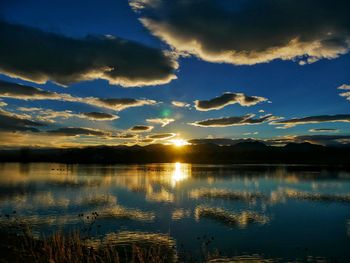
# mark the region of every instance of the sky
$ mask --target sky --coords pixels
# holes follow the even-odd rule
[[[233,142],[242,139],[254,139],[273,144],[292,142],[308,142],[324,144],[341,144],[350,142],[350,22],[348,18],[350,3],[344,0],[325,1],[257,0],[218,1],[204,0],[126,0],[86,1],[2,0],[0,6],[0,147],[77,147],[91,145],[146,145],[152,143],[184,143],[192,140],[218,143],[223,138]]]

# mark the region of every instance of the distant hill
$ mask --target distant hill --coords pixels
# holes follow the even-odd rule
[[[0,150],[0,162],[51,162],[74,163],[147,163],[174,162],[179,161],[183,162],[196,163],[247,164],[278,164],[282,163],[289,164],[319,164],[350,165],[350,149],[349,145],[340,147],[332,146],[323,146],[307,143],[290,143],[283,147],[268,146],[261,142],[255,141],[243,141],[232,145],[222,146],[213,143],[207,142],[179,147],[168,145],[156,144],[145,146],[104,146],[80,148],[58,149],[35,149],[25,148],[13,150]]]

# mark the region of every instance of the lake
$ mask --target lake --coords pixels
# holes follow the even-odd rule
[[[92,239],[127,241],[139,239],[143,242],[166,242],[179,253],[201,257],[202,251],[215,251],[229,257],[246,257],[280,261],[295,260],[313,262],[325,260],[329,261],[350,262],[350,172],[345,170],[322,167],[295,166],[195,165],[180,163],[137,165],[69,165],[53,163],[1,163],[0,168],[0,194],[1,224],[8,225],[18,222],[29,224],[36,235],[47,235],[55,230],[72,231],[77,229],[87,232]]]

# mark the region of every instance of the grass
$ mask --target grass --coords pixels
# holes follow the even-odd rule
[[[177,262],[177,255],[175,242],[170,236],[162,234],[155,233],[122,231],[117,233],[110,233],[102,238],[94,237],[93,233],[97,233],[101,225],[97,223],[100,217],[110,216],[94,212],[87,214],[80,214],[76,217],[82,222],[81,228],[68,234],[61,231],[56,232],[47,237],[43,236],[37,237],[32,231],[29,222],[23,221],[14,210],[11,214],[0,215],[3,219],[0,225],[0,234],[1,238],[0,247],[0,262],[57,263],[76,263],[80,262],[95,263],[118,263],[122,262],[139,263],[148,262],[152,263],[171,262]],[[123,210],[121,215],[124,219],[125,211]],[[113,211],[113,215],[121,213]],[[127,216],[133,211],[128,211]],[[143,218],[143,214],[138,215]]]
[[[164,242],[154,243],[151,240],[144,242],[147,237],[147,233],[142,234],[144,239],[139,239],[139,243],[132,239],[128,240],[128,235],[120,234],[120,241],[117,233],[115,237],[117,242],[106,243],[96,240],[86,239],[79,231],[68,234],[64,234],[61,232],[56,232],[51,236],[39,239],[28,233],[10,233],[5,230],[0,230],[0,234],[2,238],[0,245],[0,262],[33,262],[64,263],[76,263],[80,262],[99,263],[104,263],[135,262],[139,263],[148,262],[152,263],[171,262],[175,262],[177,258],[175,246],[172,240],[166,243],[166,236],[159,237]],[[123,242],[125,239],[129,242]],[[142,235],[138,234],[133,235]]]
[[[210,253],[204,249],[202,257],[196,259],[188,255],[179,258],[176,250],[175,241],[166,235],[152,233],[130,232],[124,232],[108,234],[103,240],[93,239],[86,239],[79,231],[68,234],[57,232],[50,236],[45,238],[36,238],[28,232],[19,233],[11,233],[6,230],[0,228],[0,234],[2,238],[0,245],[0,262],[24,263],[155,263],[188,262],[225,263],[226,262],[250,262],[254,263],[263,262],[278,262],[271,259],[266,259],[259,255],[243,255],[230,258],[221,256],[217,251]],[[211,238],[203,238],[203,245],[207,244]]]

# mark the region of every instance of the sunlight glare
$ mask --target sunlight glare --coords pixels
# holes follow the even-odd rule
[[[173,174],[171,180],[172,178],[172,185],[174,186],[179,182],[187,179],[189,176],[188,172],[185,171],[184,168],[183,164],[179,163],[181,162],[177,162],[173,165],[175,165]]]
[[[186,140],[182,139],[175,139],[171,140],[171,142],[174,146],[179,147],[186,145],[188,145],[188,142]]]

